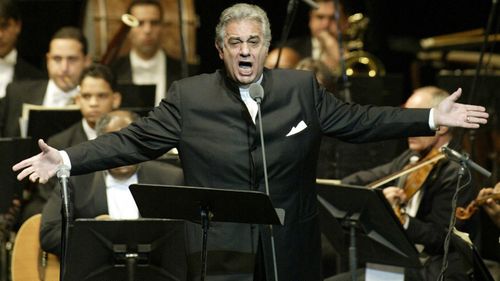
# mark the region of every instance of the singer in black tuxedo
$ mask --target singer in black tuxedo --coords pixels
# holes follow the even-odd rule
[[[265,93],[262,103],[262,122],[267,154],[267,166],[271,200],[274,206],[285,210],[284,226],[273,226],[275,239],[279,280],[321,280],[321,256],[315,178],[319,146],[323,134],[334,136],[349,142],[362,142],[414,135],[433,135],[429,125],[430,110],[364,106],[344,103],[319,86],[313,74],[307,71],[287,70],[269,70],[263,68],[271,38],[269,22],[264,11],[255,5],[237,4],[223,11],[216,29],[216,47],[220,58],[224,61],[225,69],[214,73],[195,76],[174,82],[170,88],[167,96],[150,114],[118,132],[104,135],[60,152],[39,141],[43,153],[13,166],[14,170],[24,169],[17,178],[21,179],[29,175],[30,179],[45,182],[64,161],[64,153],[68,154],[71,165],[71,174],[76,175],[144,161],[159,157],[174,147],[178,148],[186,185],[231,189],[265,191],[264,178],[259,131],[254,120],[255,107],[246,90],[253,83],[261,83]],[[257,227],[249,225],[212,223],[208,243],[208,280],[274,280],[269,236]],[[433,120],[437,120],[436,125],[452,124],[465,127],[485,123],[487,115],[482,107],[468,108],[449,99],[448,103],[453,109],[436,108]],[[196,226],[188,233],[191,253],[197,258],[190,261],[191,276],[195,281],[199,272],[199,252],[201,248],[200,226]],[[459,91],[453,96],[458,99]]]
[[[381,108],[344,104],[318,85],[312,73],[300,71],[265,69],[262,84],[265,94],[262,104],[263,127],[267,154],[269,182],[274,207],[286,209],[285,225],[275,227],[278,266],[281,280],[320,280],[320,244],[315,191],[314,186],[319,144],[322,134],[335,135],[344,140],[357,142],[375,140],[398,136],[403,137],[409,134],[432,134],[428,124],[429,110],[405,110],[397,108]],[[187,185],[223,188],[264,191],[264,183],[261,150],[258,131],[240,97],[237,85],[229,79],[224,71],[218,71],[212,74],[201,75],[175,82],[168,93],[169,99],[164,101],[148,116],[119,133],[114,133],[66,150],[72,162],[71,174],[80,174],[158,157],[173,147],[178,147]],[[225,248],[223,241],[234,244],[232,249],[226,249],[227,253],[242,252],[231,258],[244,260],[251,253],[252,237],[258,237],[251,226],[241,225],[224,226],[215,223],[209,236],[209,250],[220,251]],[[294,135],[286,135],[302,121],[308,126]],[[236,236],[240,238],[238,242],[234,242]],[[269,250],[265,242],[264,249]]]

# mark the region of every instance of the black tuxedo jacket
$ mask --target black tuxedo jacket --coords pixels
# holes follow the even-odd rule
[[[73,201],[73,211],[74,219],[81,218],[94,218],[100,215],[108,214],[107,198],[104,171],[93,173],[80,176],[70,177],[71,196]],[[61,188],[59,183],[52,193],[42,212],[42,221],[40,231],[41,248],[48,252],[60,255],[61,251],[61,204]],[[138,183],[184,185],[182,169],[176,166],[156,161],[142,163],[138,171]]]
[[[279,276],[281,280],[321,280],[320,242],[315,185],[316,164],[321,136],[327,134],[348,141],[359,142],[434,133],[428,127],[429,109],[418,109],[384,108],[343,103],[319,86],[312,73],[306,71],[265,69],[262,84],[265,94],[262,104],[263,129],[267,154],[267,164],[271,198],[275,208],[282,208],[286,211],[284,226],[274,227]],[[229,79],[223,70],[214,73],[196,76],[174,82],[168,93],[168,97],[146,117],[119,132],[105,135],[66,150],[73,164],[71,174],[80,174],[155,158],[174,147],[178,148],[187,185],[222,188],[265,191],[258,127],[254,124],[235,84]],[[249,263],[245,268],[233,269],[232,265],[241,264],[238,259],[245,260],[255,251],[255,227],[244,225],[215,223],[210,228],[208,250],[219,253],[218,265],[208,269],[209,274],[253,271],[253,264]],[[261,235],[265,255],[270,253],[269,237]],[[307,127],[299,131],[291,129],[304,122]],[[267,269],[271,273],[270,258],[266,255]],[[193,245],[200,245],[200,235],[194,234],[194,238],[199,240]]]
[[[14,74],[13,81],[30,80],[45,79],[47,78],[45,74],[41,71],[30,64],[20,57],[18,55],[16,63],[14,67]]]
[[[13,82],[8,85],[6,91],[6,95],[0,109],[0,132],[2,137],[16,137],[20,136],[19,119],[22,113],[22,107],[23,103],[27,103],[39,105],[43,104],[43,101],[49,80],[34,80],[30,81]]]
[[[88,140],[82,125],[82,121],[79,121],[70,127],[61,132],[54,135],[49,138],[47,142],[49,145],[57,149],[62,149],[84,142]]]

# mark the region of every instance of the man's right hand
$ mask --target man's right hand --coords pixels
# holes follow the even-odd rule
[[[30,181],[35,182],[38,180],[41,183],[46,183],[49,179],[55,175],[59,167],[59,166],[63,164],[63,160],[58,150],[48,145],[41,139],[37,142],[42,152],[30,158],[24,160],[18,163],[11,168],[16,172],[22,170],[17,177],[18,180],[21,180],[28,176]]]
[[[393,206],[394,206],[402,204],[406,199],[406,195],[403,189],[398,187],[388,187],[383,189],[383,192],[386,198],[392,207]]]

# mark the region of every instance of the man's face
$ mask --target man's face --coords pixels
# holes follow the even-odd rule
[[[261,24],[252,20],[242,20],[228,23],[226,26],[222,49],[216,44],[218,50],[219,56],[224,62],[227,71],[230,78],[241,85],[248,85],[258,80],[263,71],[264,63],[268,53],[268,47],[265,42],[261,28]]]
[[[0,58],[4,58],[15,46],[18,36],[21,30],[21,23],[12,19],[0,19]]]
[[[46,55],[48,74],[49,76],[61,90],[68,91],[76,87],[82,71],[88,65],[90,61],[88,57],[84,55],[82,43],[74,39],[53,39],[50,44],[49,51]]]
[[[118,179],[126,179],[133,175],[138,169],[139,165],[130,165],[126,166],[123,166],[110,169],[108,171],[112,176]],[[115,119],[111,120],[104,130],[105,133],[115,132],[120,130],[123,128],[127,127],[131,122],[131,120],[125,120],[122,118],[118,118],[120,119]]]
[[[310,30],[313,37],[317,37],[322,31],[328,31],[335,35],[337,29],[335,21],[335,7],[333,1],[327,2],[318,2],[319,8],[311,10],[310,14],[309,25]]]
[[[114,109],[119,107],[121,99],[119,94],[114,92],[113,91],[107,81],[101,78],[90,77],[88,76],[83,79],[80,85],[80,93],[75,97],[76,104],[80,105],[80,110],[84,118],[93,129],[97,121],[97,120],[105,114],[110,112]]]
[[[408,140],[409,149],[416,152],[423,152],[431,149],[436,145],[438,138],[437,134],[433,136],[415,137],[409,137]],[[420,90],[413,93],[410,97],[405,104],[405,108],[427,108],[432,107],[432,96],[428,92]]]
[[[160,11],[155,5],[136,5],[131,10],[131,14],[136,17],[139,22],[139,26],[131,28],[129,35],[132,48],[138,53],[141,58],[146,59],[151,58],[160,49],[162,34],[162,25]]]

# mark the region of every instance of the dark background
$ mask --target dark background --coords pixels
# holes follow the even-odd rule
[[[491,4],[489,0],[431,0],[409,1],[383,0],[352,0],[345,3],[348,12],[364,12],[371,20],[371,26],[367,36],[366,49],[379,56],[386,65],[389,72],[400,72],[406,70],[406,65],[414,56],[413,52],[417,47],[418,39],[438,35],[478,28],[486,26]],[[86,1],[80,0],[39,1],[31,0],[18,0],[23,14],[23,30],[18,43],[19,53],[40,68],[45,69],[44,55],[47,50],[48,43],[51,36],[60,26],[69,25],[80,26]],[[197,32],[198,42],[197,50],[200,58],[200,71],[205,72],[210,72],[221,66],[213,45],[214,31],[221,10],[239,1],[219,0],[195,0],[195,8],[200,20],[200,25]],[[269,14],[273,36],[273,47],[280,38],[286,13],[288,0],[277,0],[269,1],[247,1],[260,6]],[[290,37],[307,34],[308,6],[300,2],[295,20],[290,33]]]

